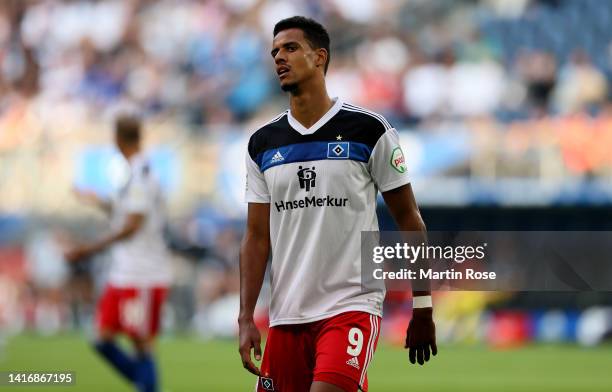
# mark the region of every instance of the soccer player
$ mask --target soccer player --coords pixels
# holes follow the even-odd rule
[[[258,376],[257,391],[302,392],[368,391],[366,371],[375,351],[379,335],[384,289],[361,289],[360,232],[377,231],[376,198],[379,189],[401,231],[426,232],[412,192],[396,130],[379,114],[329,97],[325,85],[325,74],[330,60],[329,37],[324,27],[310,19],[296,16],[277,22],[273,34],[272,54],[281,88],[290,95],[290,108],[257,130],[250,138],[246,157],[248,214],[246,231],[240,252],[241,296],[239,323],[239,350],[244,367]],[[406,344],[411,362],[422,364],[437,352],[430,291],[415,291],[413,316],[407,330]],[[260,370],[252,361],[252,349],[256,360],[261,360],[260,334],[253,320],[254,310],[264,277],[268,258],[271,253],[271,280],[270,329]]]
[[[77,261],[108,249],[112,259],[107,286],[98,304],[97,315],[98,336],[95,345],[97,352],[134,385],[138,391],[155,392],[158,386],[157,373],[152,352],[154,338],[159,329],[161,310],[170,281],[171,270],[162,232],[165,220],[162,192],[147,160],[141,151],[141,123],[136,117],[123,115],[117,118],[115,128],[115,143],[129,165],[129,175],[126,182],[109,201],[102,200],[91,194],[82,193],[80,197],[95,204],[110,214],[112,231],[110,235],[90,244],[78,247],[68,252],[66,256],[69,261]],[[114,339],[117,332],[129,335],[135,349],[135,355],[129,355],[116,344]]]

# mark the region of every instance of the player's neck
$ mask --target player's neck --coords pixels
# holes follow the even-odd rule
[[[306,128],[310,128],[314,124],[327,113],[334,103],[327,93],[324,84],[323,87],[317,86],[317,88],[301,90],[295,93],[292,93],[290,99],[290,105],[291,115],[301,124]]]
[[[132,148],[134,149],[130,149],[122,151],[123,154],[125,158],[128,162],[130,161],[140,153],[140,149],[138,148]]]

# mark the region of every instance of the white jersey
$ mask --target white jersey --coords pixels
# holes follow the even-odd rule
[[[362,289],[360,252],[362,231],[378,231],[376,207],[377,190],[384,192],[409,183],[398,134],[381,115],[344,103],[337,99],[332,108],[313,126],[306,129],[286,111],[251,135],[246,159],[247,169],[246,202],[270,203],[270,226],[272,251],[270,325],[305,323],[327,318],[346,311],[362,311],[381,316],[385,287]]]
[[[149,164],[143,156],[139,155],[132,158],[129,163],[130,173],[127,183],[113,195],[112,200],[111,227],[114,232],[120,230],[124,227],[128,214],[144,214],[143,226],[130,237],[115,243],[111,247],[111,253],[112,263],[109,274],[109,283],[117,287],[138,286],[168,286],[171,281],[171,267],[163,235],[163,229],[165,221],[163,195]]]

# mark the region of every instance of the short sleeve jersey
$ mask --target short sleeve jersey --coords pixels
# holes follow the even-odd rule
[[[121,241],[114,243],[111,248],[111,265],[109,273],[109,283],[115,286],[124,287],[137,287],[166,286],[171,283],[171,269],[170,260],[163,236],[163,231],[165,223],[165,206],[163,194],[156,177],[147,159],[142,154],[132,158],[129,163],[130,169],[129,178],[126,184],[113,195],[112,200],[111,227],[116,231],[124,227],[127,217],[131,214],[140,214],[144,216],[143,226],[130,237]]]
[[[384,288],[362,289],[360,252],[362,231],[377,231],[376,200],[378,190],[384,192],[410,183],[396,131],[383,116],[336,99],[331,109],[312,127],[305,128],[286,111],[256,131],[250,138],[246,157],[247,173],[246,201],[250,203],[270,203],[270,228],[272,255],[271,268],[271,284],[270,325],[306,323],[327,318],[346,311],[362,311],[381,316]]]

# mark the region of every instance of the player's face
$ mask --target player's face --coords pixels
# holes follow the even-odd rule
[[[271,54],[274,60],[281,87],[284,91],[294,91],[303,82],[311,78],[319,72],[321,72],[321,66],[325,61],[325,51],[321,49],[316,50],[312,48],[305,38],[302,30],[294,28],[281,31],[274,37]]]

